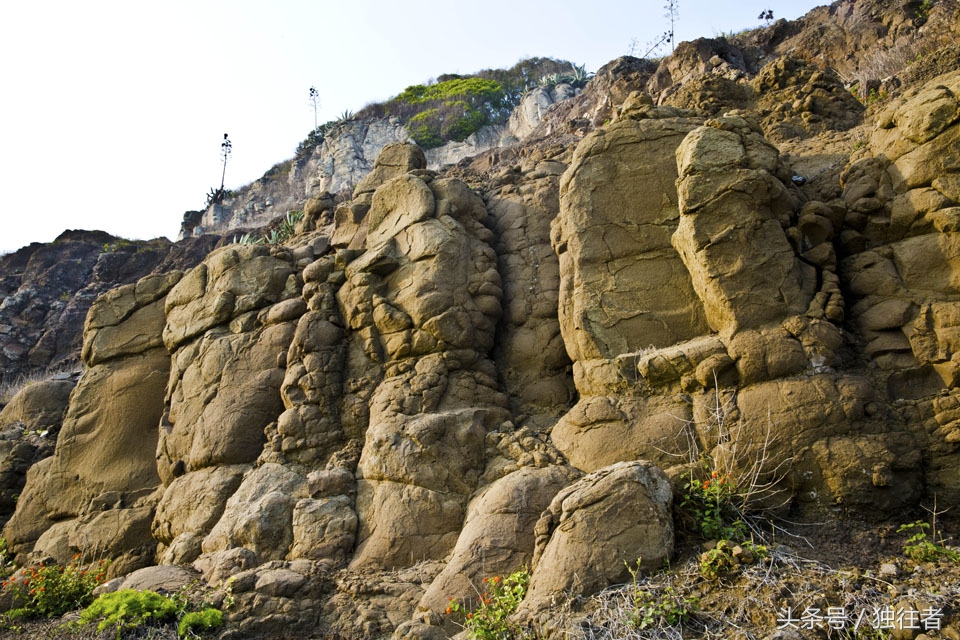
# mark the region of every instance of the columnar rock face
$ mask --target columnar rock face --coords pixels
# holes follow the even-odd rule
[[[161,339],[166,295],[182,276],[178,271],[166,275],[150,276],[102,295],[92,306],[85,325],[83,357],[88,367],[70,398],[54,454],[31,467],[18,508],[3,532],[12,549],[23,561],[31,551],[37,558],[52,557],[65,564],[76,552],[108,555],[116,560],[109,570],[117,575],[152,562],[157,542],[150,536],[150,523],[157,500],[160,481],[150,444],[156,441],[169,360]]]
[[[960,504],[960,326],[958,157],[960,73],[906,94],[881,112],[868,146],[843,173],[842,197],[817,201],[825,189],[802,190],[754,117],[742,110],[707,117],[634,93],[622,98],[617,116],[571,147],[551,143],[524,147],[476,192],[464,181],[429,170],[423,152],[410,143],[389,144],[354,195],[336,208],[332,230],[300,230],[285,247],[234,244],[217,249],[191,271],[152,276],[100,296],[87,317],[81,354],[88,368],[69,398],[54,454],[33,465],[4,535],[20,561],[105,549],[117,574],[151,563],[190,565],[212,586],[229,582],[241,613],[234,621],[241,635],[331,633],[433,638],[457,631],[443,612],[451,597],[471,606],[485,577],[532,568],[530,590],[519,614],[527,619],[565,593],[586,595],[628,578],[625,563],[655,568],[673,552],[672,484],[708,465],[750,483],[758,501],[809,517],[844,509],[871,518],[895,517],[935,494],[940,507]],[[26,391],[0,413],[11,436],[0,442],[0,474],[16,473],[24,452],[23,429],[57,428],[70,380]],[[627,66],[620,88],[649,80],[648,65]],[[31,415],[31,393],[51,395],[49,415]],[[831,83],[804,74],[813,93]],[[769,74],[777,79],[794,67],[780,61]],[[324,196],[314,209],[330,212],[334,200]],[[475,179],[464,165],[450,172]]]
[[[483,202],[460,182],[405,174],[388,180],[376,189],[366,221],[366,251],[346,266],[346,282],[338,294],[346,320],[366,358],[380,367],[383,376],[369,399],[369,424],[359,465],[358,504],[360,527],[353,565],[406,566],[420,559],[442,558],[452,549],[463,520],[466,504],[484,469],[486,434],[508,418],[505,399],[498,389],[496,368],[487,356],[493,345],[494,329],[500,314],[501,282],[490,240],[493,234],[480,222],[487,217]]]
[[[243,474],[258,457],[265,441],[264,430],[282,411],[279,389],[284,376],[282,356],[295,334],[295,320],[306,308],[295,300],[302,286],[289,253],[264,247],[231,245],[215,252],[182,279],[166,298],[166,322],[162,335],[172,362],[156,455],[156,466],[166,490],[153,525],[154,533],[163,546],[161,558],[168,562],[190,562],[200,554],[202,541],[225,508],[225,502]]]
[[[871,156],[851,165],[844,173],[845,230],[840,239],[848,256],[841,263],[841,271],[853,297],[857,330],[866,342],[864,352],[877,367],[888,372],[886,395],[901,402],[906,419],[923,424],[924,430],[919,435],[931,458],[926,474],[929,488],[943,500],[955,501],[958,496],[960,441],[957,418],[960,352],[957,334],[960,287],[955,274],[960,256],[960,157],[957,150],[960,139],[960,74],[953,72],[904,95],[880,112],[870,143]]]
[[[550,224],[560,211],[558,194],[559,178],[567,165],[556,159],[544,159],[503,175],[487,195],[487,204],[496,235],[493,246],[497,253],[503,288],[503,315],[494,352],[501,382],[511,398],[511,407],[515,414],[552,415],[554,419],[567,410],[575,392],[570,371],[570,362],[561,333],[557,310],[560,281],[558,259],[550,244]]]
[[[674,245],[688,270],[708,324],[713,331],[727,337],[743,329],[754,328],[788,315],[805,312],[816,284],[815,270],[800,263],[784,232],[795,206],[785,186],[776,176],[778,152],[764,140],[758,129],[742,119],[726,117],[709,122],[689,135],[677,150],[678,194],[683,203],[683,215],[672,237]]]
[[[577,148],[560,184],[560,213],[553,223],[551,240],[559,258],[560,280],[559,323],[580,395],[579,403],[559,421],[552,434],[554,442],[576,467],[592,471],[612,463],[647,456],[655,459],[685,450],[682,424],[690,418],[690,407],[670,397],[644,396],[638,392],[635,354],[641,350],[666,347],[709,332],[703,306],[696,295],[689,272],[670,242],[680,218],[676,189],[675,148],[703,121],[671,107],[653,107],[648,97],[635,94],[625,103],[620,120],[587,136]]]

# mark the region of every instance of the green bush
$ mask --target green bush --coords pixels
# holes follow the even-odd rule
[[[932,527],[929,523],[919,520],[912,523],[902,525],[897,529],[898,533],[913,533],[904,543],[903,547],[904,555],[918,562],[935,562],[942,558],[955,563],[960,563],[960,553],[945,546],[941,538],[940,543],[936,541],[940,534],[938,530],[933,531],[934,540],[929,539],[927,532]]]
[[[112,627],[116,629],[118,640],[123,630],[138,627],[151,620],[160,621],[174,617],[179,609],[173,600],[152,591],[140,591],[132,589],[125,589],[101,595],[95,600],[81,613],[80,624],[89,624],[98,620],[97,631],[101,632]]]
[[[483,579],[486,590],[480,597],[479,606],[473,611],[466,613],[464,628],[468,633],[470,638],[477,640],[497,640],[518,636],[519,629],[507,619],[509,615],[515,612],[526,593],[529,582],[529,573],[525,568],[511,574],[504,579],[499,576]],[[452,597],[446,611],[448,615],[462,611],[463,606]]]
[[[723,474],[714,468],[706,480],[701,480],[692,474],[687,474],[684,478],[684,492],[679,507],[691,517],[698,532],[707,539],[722,540],[741,540],[746,534],[747,528],[736,505],[738,501],[740,492],[729,474]]]
[[[432,85],[412,85],[385,105],[387,112],[400,118],[408,128],[413,139],[423,148],[434,148],[450,140],[461,141],[487,124],[505,120],[512,106],[499,82],[478,77],[444,76],[448,78]]]
[[[213,608],[206,608],[200,611],[186,613],[181,619],[178,626],[178,633],[181,637],[186,636],[188,632],[200,632],[214,629],[220,627],[223,623],[223,613],[219,609]]]
[[[29,619],[58,616],[66,612],[86,606],[92,601],[92,590],[105,580],[105,559],[89,567],[83,567],[80,563],[80,556],[76,555],[68,565],[47,565],[43,564],[25,569],[23,574],[14,576],[9,580],[2,583],[2,587],[11,589],[16,601],[23,604],[19,607],[8,611],[5,615],[11,619]]]

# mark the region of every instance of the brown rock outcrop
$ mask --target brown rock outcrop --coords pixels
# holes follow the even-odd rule
[[[88,368],[71,396],[53,455],[32,467],[16,512],[3,531],[12,549],[23,562],[29,554],[39,558],[52,557],[65,564],[76,553],[105,554],[114,559],[109,572],[118,575],[152,562],[156,543],[149,533],[160,480],[150,443],[155,441],[170,360],[159,339],[164,319],[163,308],[165,297],[180,277],[179,273],[148,277],[99,297],[87,315],[83,355]]]
[[[630,576],[631,563],[640,563],[644,569],[659,568],[673,553],[674,535],[671,511],[672,491],[666,475],[652,463],[638,461],[619,463],[592,473],[571,484],[556,495],[536,525],[537,542],[529,588],[518,615],[531,616],[562,594],[592,594],[612,584],[625,582]]]

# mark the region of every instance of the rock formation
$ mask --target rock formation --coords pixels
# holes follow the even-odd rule
[[[385,143],[348,200],[320,194],[306,202],[304,220],[284,246],[226,243],[191,268],[152,273],[99,295],[87,313],[80,353],[87,368],[80,377],[26,387],[0,414],[0,510],[24,487],[3,533],[20,562],[106,552],[118,577],[153,564],[174,566],[125,577],[132,584],[193,579],[231,592],[239,608],[231,623],[239,637],[318,634],[442,638],[458,631],[445,609],[451,598],[472,607],[484,578],[527,567],[532,578],[517,619],[537,623],[548,604],[630,579],[630,568],[656,569],[673,554],[675,497],[706,462],[747,483],[756,503],[799,520],[851,516],[873,521],[896,518],[936,499],[939,509],[960,505],[960,284],[954,274],[960,251],[960,71],[938,76],[865,111],[837,78],[808,58],[774,55],[806,37],[780,24],[737,44],[719,39],[690,42],[658,65],[625,57],[606,66],[583,92],[530,116],[549,96],[531,92],[515,120],[526,137],[521,145],[486,152],[445,171],[430,170],[426,154],[410,142]],[[873,128],[857,152],[813,154],[809,145],[855,142],[865,112]],[[891,31],[918,38],[905,22],[873,16]],[[790,162],[797,159],[821,173],[806,180]],[[37,433],[60,431],[51,454]],[[0,311],[31,296],[9,292]]]

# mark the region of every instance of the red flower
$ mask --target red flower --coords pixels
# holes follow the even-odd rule
[[[707,490],[710,484],[710,480],[706,480],[703,484],[703,490]]]

